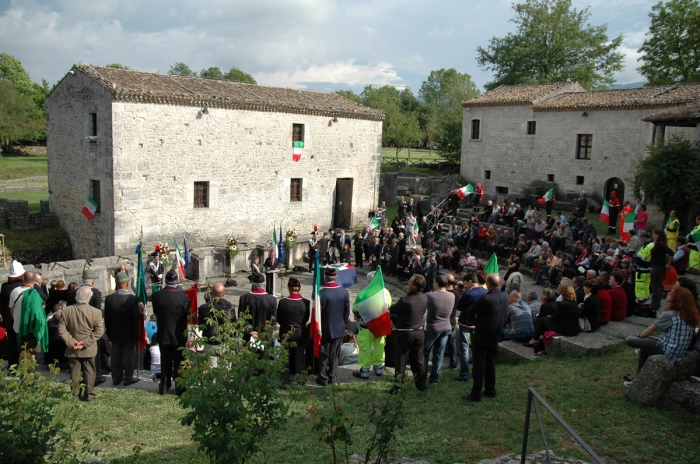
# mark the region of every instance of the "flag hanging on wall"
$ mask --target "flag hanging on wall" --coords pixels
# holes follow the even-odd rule
[[[301,159],[302,150],[304,147],[304,142],[302,141],[294,141],[293,144],[293,161],[297,162]]]
[[[82,207],[81,213],[86,216],[88,220],[92,220],[96,211],[100,207],[91,195],[83,208]]]

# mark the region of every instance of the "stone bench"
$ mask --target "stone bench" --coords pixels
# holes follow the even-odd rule
[[[673,363],[664,355],[655,355],[649,357],[635,379],[630,385],[627,394],[631,400],[647,405],[663,405],[669,391],[670,391],[673,399],[668,400],[673,403],[680,404],[700,404],[700,397],[695,397],[692,402],[688,399],[681,400],[689,389],[682,385],[674,385],[673,389],[669,388],[675,383],[683,382],[691,377],[700,374],[700,351],[693,350],[687,352],[679,363]]]
[[[578,335],[570,337],[559,337],[552,339],[551,343],[547,348],[547,353],[553,355],[599,357],[607,348],[620,345],[625,343],[623,339],[600,333],[582,333]],[[501,363],[515,363],[532,360],[533,349],[523,346],[521,342],[516,342],[512,340],[499,343],[499,350],[496,362]]]

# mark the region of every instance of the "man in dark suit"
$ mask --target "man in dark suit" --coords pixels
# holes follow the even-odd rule
[[[344,229],[340,229],[338,233],[334,234],[333,239],[334,249],[342,253],[342,249],[345,244],[348,244],[349,247],[351,247],[351,238],[346,234]]]
[[[190,304],[188,298],[182,290],[178,288],[179,279],[175,271],[171,270],[165,276],[166,286],[161,290],[153,294],[152,298],[153,312],[158,319],[158,342],[161,354],[161,378],[159,389],[161,395],[165,394],[171,386],[171,377],[175,382],[179,373],[179,368],[183,358],[183,353],[178,349],[186,346],[187,337],[185,333],[187,329],[187,320],[190,309]],[[183,391],[176,385],[176,394],[180,395]]]
[[[111,367],[113,384],[117,385],[123,381],[125,386],[138,382],[138,378],[133,378],[134,364],[134,356],[140,333],[140,325],[143,325],[143,304],[136,296],[129,292],[130,277],[125,273],[120,271],[115,277],[117,288],[115,293],[106,297],[104,314],[105,330],[112,345]]]
[[[104,329],[102,315],[99,309],[92,307],[89,303],[92,295],[87,287],[80,287],[75,296],[76,304],[67,307],[62,312],[58,328],[58,334],[66,345],[65,356],[69,358],[70,374],[73,385],[73,395],[76,400],[79,396],[78,374],[82,372],[85,388],[84,400],[91,401],[95,398],[95,358],[97,354],[97,341],[101,338]]]
[[[68,294],[67,306],[76,305],[76,294],[79,288],[84,287],[91,287],[92,295],[88,304],[93,307],[102,311],[102,296],[100,290],[94,287],[96,281],[98,277],[97,271],[87,268],[82,272],[82,284],[75,290]],[[97,354],[95,357],[95,385],[99,385],[107,381],[103,374],[102,360],[106,342],[103,330],[101,339],[97,341]]]
[[[271,295],[273,295],[273,283],[274,273],[268,271],[274,271],[278,269],[279,263],[277,259],[276,260],[275,250],[271,249],[269,253],[269,257],[264,261],[263,265],[265,270],[266,288],[266,292]]]
[[[399,196],[398,199],[398,217],[402,219],[405,215],[406,211],[406,207],[407,205],[403,196]]]
[[[468,309],[467,319],[475,326],[472,338],[473,371],[472,369],[473,386],[470,394],[461,396],[467,401],[480,402],[485,381],[484,397],[496,397],[495,381],[496,383],[495,362],[498,351],[498,343],[508,308],[509,297],[506,293],[501,291],[501,278],[497,273],[487,275],[486,284],[488,293],[482,297]]]
[[[252,291],[243,295],[239,299],[239,318],[245,318],[251,325],[250,329],[244,336],[246,343],[250,341],[250,336],[257,338],[259,332],[263,331],[267,322],[276,320],[276,315],[277,301],[275,297],[269,294],[264,291],[265,281],[263,275],[257,275],[252,277]]]
[[[319,372],[315,383],[324,387],[335,380],[342,340],[345,333],[345,321],[349,319],[350,309],[350,302],[348,290],[340,286],[336,281],[336,270],[328,267],[324,273],[325,284],[320,293],[322,338],[319,357]]]
[[[408,283],[408,294],[390,307],[390,317],[394,325],[392,335],[396,337],[395,358],[395,372],[397,376],[404,376],[407,362],[410,362],[416,388],[421,391],[426,390],[426,373],[424,363],[424,349],[425,335],[423,330],[424,316],[427,309],[428,299],[422,292],[426,284],[425,277],[417,273],[411,277]],[[398,392],[398,387],[392,387],[390,393]]]
[[[288,283],[289,296],[279,301],[277,309],[277,321],[280,327],[279,332],[283,346],[289,351],[287,369],[282,375],[281,381],[283,385],[288,384],[291,376],[303,373],[306,362],[305,344],[306,336],[305,329],[310,317],[310,301],[300,295],[301,282],[297,279],[290,276]]]
[[[34,288],[42,299],[45,304],[48,298],[48,290],[46,286],[43,282],[43,278],[40,273],[36,273],[36,279],[34,284]]]

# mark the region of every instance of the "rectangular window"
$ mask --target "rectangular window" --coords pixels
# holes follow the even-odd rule
[[[87,134],[91,137],[96,137],[97,135],[97,113],[89,113],[89,134]]]
[[[576,185],[584,185],[584,176],[576,176]]]
[[[547,177],[547,181],[550,182],[554,182],[554,174],[548,174]]]
[[[302,201],[302,185],[303,183],[301,178],[292,178],[290,184],[290,201],[295,202]]]
[[[200,181],[198,182],[194,182],[194,208],[209,208],[209,181]]]
[[[485,170],[484,173],[484,178],[487,180],[491,179],[491,171],[489,170]]]
[[[90,196],[97,204],[97,208],[95,214],[101,213],[101,209],[100,180],[90,180]]]
[[[479,140],[480,138],[480,120],[476,119],[475,119],[471,121],[471,139],[474,140]]]
[[[580,159],[591,160],[592,144],[592,134],[577,134],[577,147],[576,158]]]
[[[507,195],[509,192],[509,188],[507,187],[501,187],[497,186],[496,189],[496,193],[499,194],[503,194]]]
[[[304,142],[304,124],[293,124],[293,127],[292,142]]]
[[[530,135],[535,135],[536,133],[536,121],[528,121],[527,124],[527,134]]]

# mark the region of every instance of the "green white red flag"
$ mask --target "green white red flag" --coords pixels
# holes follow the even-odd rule
[[[380,221],[379,221],[376,217],[371,219],[369,226],[371,231],[372,230],[380,227]]]
[[[636,214],[632,213],[629,213],[625,215],[624,219],[624,223],[623,232],[629,232],[634,229],[634,221],[636,218]]]
[[[375,338],[390,335],[392,331],[387,299],[391,300],[387,295],[388,291],[385,289],[381,266],[378,266],[374,276],[366,288],[359,293],[355,301],[356,309],[365,324]]]
[[[499,270],[498,264],[498,260],[497,255],[493,253],[484,271],[488,274],[486,275],[494,273],[498,274]]]
[[[312,287],[311,312],[308,331],[309,336],[312,340],[314,355],[317,359],[320,355],[320,350],[322,337],[321,320],[320,289],[320,277],[321,273],[318,256],[318,250],[314,250],[314,278]]]
[[[92,196],[90,196],[87,201],[84,207],[82,208],[81,213],[86,216],[88,220],[92,220],[99,206]]]
[[[605,223],[608,224],[610,219],[610,206],[607,200],[604,200],[604,204],[603,204],[600,216],[600,221]]]
[[[546,202],[551,201],[554,197],[554,188],[550,188],[543,196],[537,201],[543,206]]]
[[[474,190],[471,184],[467,184],[467,185],[457,190],[457,194],[460,199],[464,199],[465,198],[470,194],[474,194]]]
[[[304,147],[304,142],[302,141],[294,141],[293,144],[293,161],[297,162],[301,159],[302,150]]]
[[[185,277],[184,267],[185,265],[185,261],[181,252],[180,251],[179,247],[176,240],[174,240],[174,249],[176,254],[176,258],[178,265],[178,269],[180,274],[180,278],[184,279]]]

